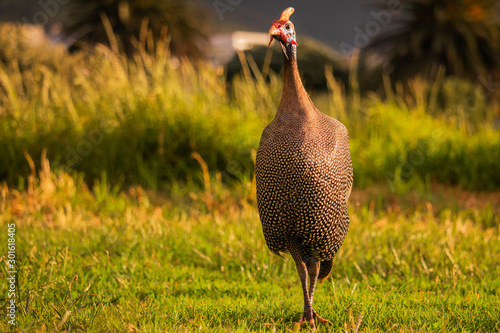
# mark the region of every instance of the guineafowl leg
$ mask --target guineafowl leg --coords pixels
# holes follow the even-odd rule
[[[323,324],[327,324],[331,325],[333,324],[329,321],[319,316],[316,312],[312,307],[313,303],[313,299],[316,285],[318,278],[320,267],[320,262],[318,261],[313,261],[309,264],[308,268],[309,280],[309,298],[311,306],[312,312],[312,317],[317,319],[317,321]]]
[[[312,328],[315,328],[312,305],[310,300],[307,288],[307,268],[300,255],[291,254],[296,264],[297,271],[300,279],[303,291],[304,299],[304,311],[297,325],[301,326],[306,320]]]

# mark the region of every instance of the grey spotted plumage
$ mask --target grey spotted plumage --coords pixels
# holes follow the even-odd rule
[[[295,261],[303,288],[305,304],[304,311],[299,323],[306,321],[314,328],[314,318],[321,322],[330,323],[318,316],[311,306],[316,281],[322,282],[330,274],[333,259],[343,242],[348,230],[349,222],[347,202],[352,187],[353,177],[347,129],[343,124],[319,111],[313,104],[302,84],[298,71],[296,57],[297,48],[293,24],[287,19],[294,10],[290,8],[284,11],[280,20],[274,21],[270,32],[271,40],[276,39],[282,45],[284,64],[284,77],[281,101],[275,118],[263,131],[256,159],[257,202],[264,235],[268,247],[275,253],[290,253]],[[306,275],[309,275],[309,290],[307,290]]]

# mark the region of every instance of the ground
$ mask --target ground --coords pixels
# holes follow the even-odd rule
[[[98,183],[90,190],[79,177],[45,172],[38,178],[32,177],[24,189],[16,190],[3,185],[0,189],[0,221],[4,226],[15,222],[16,254],[18,276],[17,327],[22,331],[181,331],[293,331],[302,311],[303,300],[298,277],[290,257],[281,258],[270,253],[265,244],[255,205],[252,183],[231,190],[214,181],[209,191],[162,194],[135,187],[120,190]],[[317,287],[315,307],[319,314],[333,322],[332,331],[492,332],[500,330],[500,236],[498,203],[500,193],[479,193],[438,186],[425,196],[414,192],[396,196],[386,186],[376,186],[362,190],[354,189],[349,206],[351,225],[345,243],[335,259],[331,277]],[[4,332],[10,325],[3,319],[0,328]],[[2,284],[1,297],[7,296],[6,284]]]

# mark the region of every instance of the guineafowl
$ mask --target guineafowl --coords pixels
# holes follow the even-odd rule
[[[297,46],[294,25],[289,19],[294,10],[291,6],[283,12],[279,20],[274,21],[269,31],[271,38],[270,43],[274,40],[278,41],[282,48],[284,64],[284,77],[281,101],[275,118],[263,131],[256,159],[257,204],[265,239],[270,250],[276,254],[290,253],[295,262],[302,286],[304,301],[304,310],[298,324],[309,323],[310,327],[315,328],[315,320],[322,323],[332,323],[320,317],[313,308],[313,297],[317,281],[323,282],[331,272],[333,259],[343,242],[348,230],[349,222],[347,202],[352,187],[353,177],[347,129],[341,122],[325,115],[314,106],[302,84],[297,65]],[[309,288],[306,284],[309,276]]]

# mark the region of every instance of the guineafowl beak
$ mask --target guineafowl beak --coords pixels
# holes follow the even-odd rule
[[[268,46],[270,46],[272,42],[274,39],[275,38],[279,41],[281,41],[281,37],[282,31],[273,23],[269,31],[270,39]]]

